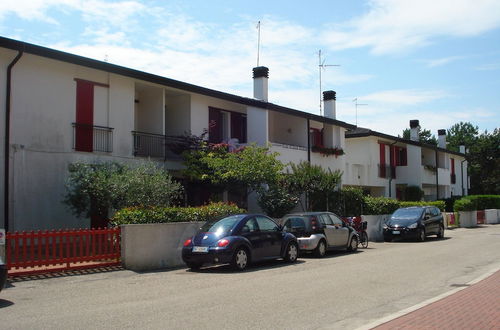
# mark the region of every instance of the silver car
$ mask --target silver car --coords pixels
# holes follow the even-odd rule
[[[289,214],[283,217],[282,223],[285,231],[292,233],[296,236],[299,244],[299,249],[304,252],[312,252],[319,257],[323,257],[327,250],[336,249],[346,249],[349,251],[356,251],[358,246],[359,238],[358,234],[355,229],[348,225],[332,212],[309,212],[305,213]]]

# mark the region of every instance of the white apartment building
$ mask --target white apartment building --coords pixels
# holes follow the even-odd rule
[[[0,79],[0,101],[5,107],[5,113],[0,118],[0,168],[2,187],[0,194],[0,226],[10,231],[23,230],[90,227],[90,219],[76,219],[62,202],[69,164],[76,162],[90,163],[108,161],[136,162],[146,158],[155,159],[174,172],[182,167],[181,159],[169,147],[176,137],[185,133],[200,135],[207,129],[209,142],[234,141],[241,143],[255,142],[261,145],[270,145],[271,150],[280,153],[279,157],[284,163],[306,161],[346,173],[345,156],[341,153],[346,149],[345,132],[356,127],[335,119],[335,92],[325,92],[325,116],[318,116],[268,102],[268,69],[264,67],[253,68],[254,98],[246,98],[127,68],[19,41],[0,37],[0,74],[7,79]],[[326,156],[318,151],[332,150],[337,154]],[[254,209],[256,204],[249,201],[249,209]]]
[[[425,200],[434,200],[467,195],[469,183],[467,172],[467,162],[465,156],[465,147],[461,146],[460,152],[454,152],[446,149],[446,130],[438,130],[438,145],[434,146],[419,142],[419,120],[411,120],[410,125],[410,140],[400,138],[363,128],[357,128],[346,133],[346,149],[349,151],[346,156],[346,170],[343,177],[343,185],[362,187],[373,196],[382,196],[401,199],[406,186],[418,186],[423,190]]]

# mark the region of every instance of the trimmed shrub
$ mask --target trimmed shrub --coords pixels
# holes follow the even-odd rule
[[[399,202],[397,200],[385,197],[377,197],[365,196],[364,200],[364,204],[363,214],[368,215],[376,215],[391,214],[400,207]]]
[[[473,211],[477,209],[475,203],[473,203],[473,201],[468,198],[461,198],[463,199],[456,200],[454,204],[454,210],[457,211]]]
[[[500,209],[500,195],[471,195],[465,197],[473,202],[476,208],[476,210],[495,209]]]
[[[180,222],[186,222],[205,221],[212,220],[232,214],[245,213],[246,211],[235,206],[237,205],[218,202],[199,207],[131,207],[122,209],[115,214],[111,221],[112,225],[133,224],[161,223]]]
[[[446,205],[444,201],[440,201],[424,202],[426,201],[414,202],[406,201],[403,201],[399,202],[400,207],[422,206],[433,206],[437,207],[443,212],[445,211],[446,207]]]

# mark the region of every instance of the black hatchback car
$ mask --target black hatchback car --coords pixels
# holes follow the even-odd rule
[[[438,208],[433,206],[417,206],[411,207],[397,209],[386,222],[383,226],[384,241],[391,241],[396,238],[407,238],[416,239],[419,241],[424,241],[428,235],[437,235],[438,239],[444,237],[444,221],[443,216]]]
[[[237,270],[244,270],[249,263],[261,260],[283,258],[289,262],[296,262],[298,255],[298,245],[295,236],[282,230],[281,226],[277,225],[273,220],[266,216],[257,214],[240,214],[228,216],[219,220],[206,222],[195,235],[185,241],[182,251],[182,259],[190,269],[196,269],[205,264],[230,264]]]

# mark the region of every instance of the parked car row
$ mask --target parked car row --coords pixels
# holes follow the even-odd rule
[[[348,251],[356,251],[360,240],[358,232],[349,224],[333,213],[329,212],[310,212],[285,215],[282,219],[282,225],[277,224],[274,220],[264,215],[256,214],[242,214],[232,215],[216,220],[206,222],[194,236],[185,241],[182,250],[182,259],[190,269],[197,269],[206,264],[230,264],[235,270],[244,270],[250,263],[265,260],[282,258],[286,261],[292,263],[296,261],[300,253],[312,253],[318,257],[323,257],[328,250],[344,249]],[[383,227],[384,239],[388,241],[397,238],[416,238],[420,241],[425,240],[426,236],[435,234],[441,239],[444,235],[444,224],[443,217],[437,207],[416,207],[402,208],[395,211]]]

